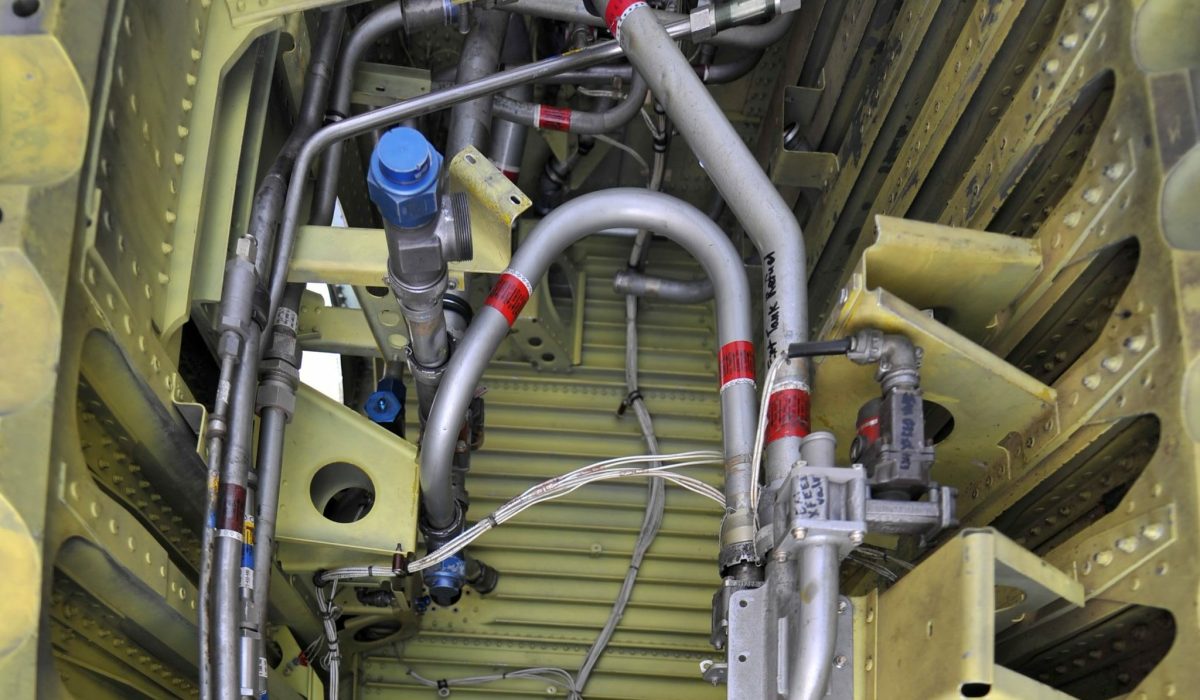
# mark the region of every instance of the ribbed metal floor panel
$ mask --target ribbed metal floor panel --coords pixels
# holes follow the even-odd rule
[[[432,679],[484,674],[530,666],[558,666],[574,672],[607,617],[623,578],[642,517],[647,489],[644,482],[605,482],[533,509],[481,539],[471,552],[502,572],[498,590],[485,597],[470,591],[454,609],[430,609],[418,637],[359,660],[360,696],[376,698],[434,697],[434,691],[411,681],[407,668]],[[610,287],[612,272],[624,266],[630,240],[597,238],[581,244],[587,279],[583,363],[568,374],[540,372],[520,363],[494,362],[486,375],[487,429],[485,447],[475,456],[468,485],[475,519],[536,482],[603,458],[644,452],[644,444],[633,416],[617,417],[616,409],[624,395],[624,301]],[[586,698],[718,698],[725,692],[700,680],[699,662],[715,654],[709,644],[711,597],[719,580],[715,564],[720,511],[713,503],[676,487],[667,487],[667,511],[661,531],[641,569],[633,597],[613,641],[587,686]],[[681,306],[643,303],[639,320],[641,385],[664,452],[721,447],[712,304]],[[546,697],[553,687],[535,681],[504,681],[474,688],[453,688],[454,697]],[[699,267],[677,247],[656,243],[652,249],[651,270],[680,278],[700,277]],[[719,468],[689,470],[719,488],[722,480]]]

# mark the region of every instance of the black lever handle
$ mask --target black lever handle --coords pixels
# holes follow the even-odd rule
[[[788,346],[787,355],[789,359],[808,357],[839,355],[846,355],[852,348],[852,338],[844,338],[839,340],[816,341],[792,343]]]

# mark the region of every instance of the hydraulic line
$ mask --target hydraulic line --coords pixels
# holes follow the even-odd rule
[[[692,280],[678,280],[651,276],[636,270],[620,270],[613,277],[613,289],[619,293],[649,299],[658,299],[674,303],[689,304],[702,303],[712,298],[714,292],[711,280],[706,279]]]
[[[808,320],[805,251],[802,233],[794,215],[726,117],[644,1],[598,0],[599,9],[611,20],[610,29],[625,49],[631,63],[644,74],[652,89],[700,161],[711,165],[705,170],[756,246],[763,261],[764,322],[767,338],[767,361],[772,364],[790,343],[808,340]],[[772,422],[766,427],[773,439],[767,444],[765,462],[767,483],[784,476],[799,455],[800,441],[808,431],[808,369],[806,359],[781,361],[774,383],[763,388]],[[836,633],[835,618],[823,614],[830,597],[836,602],[838,569],[836,554],[806,555],[801,562],[800,580],[812,582],[821,597],[799,601],[797,615],[804,623],[804,633],[820,643],[804,644],[794,667],[814,674],[798,690],[808,694],[791,696],[793,700],[814,700],[824,693],[831,664],[827,640]],[[754,544],[756,518],[751,493],[757,489],[751,467],[733,474],[738,483],[727,485],[727,517],[722,529],[721,563],[733,575],[750,576],[757,557]]]
[[[255,280],[262,280],[271,262],[269,256],[281,205],[285,199],[285,185],[298,152],[320,123],[345,16],[344,7],[322,12],[315,48],[308,69],[296,124],[256,192],[245,241],[239,243],[239,256],[230,264],[252,266],[252,271],[238,274],[237,279],[251,281],[223,290],[220,313],[223,325],[242,328],[228,390],[229,414],[226,442],[220,449],[219,490],[207,524],[214,547],[202,549],[201,611],[203,616],[201,650],[210,649],[215,660],[215,687],[207,687],[210,675],[202,668],[202,697],[238,698],[241,689],[238,659],[244,635],[238,632],[244,611],[238,609],[239,574],[242,555],[247,487],[251,457],[250,444],[262,326],[267,324],[261,314],[255,315],[252,289],[242,289]],[[225,362],[227,332],[222,333],[222,366]],[[214,581],[211,592],[203,574],[206,568]]]
[[[518,178],[528,133],[527,126],[506,120],[498,114],[493,106],[492,140],[488,153],[489,158],[502,173],[515,183]],[[530,59],[531,47],[528,29],[522,15],[510,14],[501,60],[505,67],[523,64]],[[531,102],[533,95],[533,84],[524,84],[506,90],[501,94],[507,98],[523,102]]]
[[[540,280],[556,257],[572,243],[601,229],[630,226],[649,229],[676,241],[697,258],[719,292],[716,305],[722,373],[722,419],[727,474],[749,470],[749,454],[753,439],[755,402],[753,349],[749,337],[750,330],[748,286],[741,261],[725,234],[697,209],[675,198],[641,189],[618,188],[588,194],[567,202],[544,218],[514,255],[508,273],[503,275],[452,357],[427,423],[421,446],[421,485],[426,517],[434,526],[445,527],[457,517],[449,484],[455,441],[473,392],[488,363],[532,289],[532,280]]]
[[[808,330],[805,252],[801,230],[794,215],[698,77],[645,3],[622,0],[600,0],[599,7],[614,16],[611,29],[625,49],[630,61],[645,76],[653,92],[701,162],[708,164],[707,173],[757,246],[763,262],[766,354],[769,361],[790,343],[807,339]],[[780,425],[771,427],[774,439],[767,447],[767,480],[778,478],[797,458],[800,438],[807,433],[807,367],[801,359],[782,366],[776,386],[763,389],[789,399],[770,415],[779,417]],[[722,532],[722,566],[729,567],[754,560],[754,518],[749,497],[751,486],[748,469],[731,473],[728,488],[730,513]],[[794,393],[782,394],[783,387]]]
[[[251,333],[243,344],[243,360],[235,369],[230,402],[231,407],[227,442],[221,474],[220,499],[216,524],[212,598],[214,667],[216,696],[224,700],[252,695],[242,683],[241,670],[238,660],[250,638],[249,631],[244,626],[244,612],[241,608],[242,588],[240,574],[243,552],[251,457],[251,440],[253,433],[253,409],[257,384],[257,370],[254,363],[244,359],[257,356],[260,344],[258,333]]]
[[[774,17],[761,24],[740,26],[726,30],[703,41],[715,45],[754,49],[762,49],[782,39],[790,28],[794,14],[782,14]],[[504,10],[544,18],[602,28],[607,26],[601,17],[591,14],[584,5],[583,0],[515,0],[500,7]],[[688,18],[686,14],[653,10],[654,15],[662,24],[669,25]],[[602,4],[597,0],[596,7]]]
[[[647,94],[646,81],[634,71],[627,95],[613,107],[602,111],[586,111],[518,101],[502,96],[496,96],[493,101],[495,113],[505,119],[531,127],[587,135],[603,134],[622,128],[639,114]]]
[[[463,45],[456,80],[458,84],[470,83],[495,73],[498,67],[502,47],[508,26],[508,14],[495,10],[477,12],[477,24],[469,33]],[[493,106],[493,98],[480,97],[475,99],[458,103],[451,111],[450,129],[445,153],[447,158],[452,158],[470,144],[483,151],[488,150]]]

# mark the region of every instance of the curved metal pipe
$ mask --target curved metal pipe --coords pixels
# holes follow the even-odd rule
[[[554,210],[535,227],[511,260],[510,271],[534,283],[543,277],[554,260],[571,244],[601,229],[632,226],[648,229],[672,239],[697,258],[718,291],[716,306],[718,340],[722,347],[751,338],[749,285],[739,255],[726,235],[698,209],[674,197],[645,190],[620,188],[600,191],[576,198]],[[421,487],[426,516],[435,527],[446,527],[456,515],[450,480],[455,442],[475,388],[494,352],[509,331],[509,319],[495,307],[485,306],[476,316],[450,362],[427,422],[421,446]],[[756,395],[753,380],[728,382],[721,393],[724,447],[728,473],[737,473],[747,465],[754,429]]]
[[[337,122],[350,116],[351,102],[355,71],[368,50],[384,36],[397,31],[429,28],[448,21],[442,0],[410,0],[403,3],[398,1],[382,6],[368,15],[353,28],[346,40],[337,61],[326,117],[329,122]],[[313,194],[312,221],[327,224],[332,218],[339,176],[343,144],[339,142],[329,148],[322,163]]]
[[[680,51],[648,6],[634,4],[620,24],[618,38],[632,64],[644,75],[653,92],[700,161],[713,166],[705,170],[755,244],[763,261],[764,317],[767,361],[773,360],[789,343],[808,338],[808,326],[805,251],[801,229],[791,210]],[[731,510],[722,534],[722,564],[727,567],[754,558],[753,506],[750,502],[750,473],[735,475],[743,489],[726,506]],[[766,448],[767,481],[780,477],[799,456],[800,429],[773,441]],[[807,381],[807,365],[800,361],[787,361],[778,371],[776,385],[766,391]],[[793,426],[799,426],[798,412],[786,414]],[[597,0],[602,11],[608,6],[609,0]]]
[[[493,100],[495,114],[507,120],[536,128],[544,128],[585,135],[601,134],[620,129],[637,116],[645,102],[648,89],[646,82],[639,73],[633,71],[628,94],[623,99],[610,109],[595,112],[575,110],[517,101],[504,96],[496,96]]]
[[[620,270],[613,276],[613,288],[616,293],[652,299],[658,299],[674,303],[693,304],[705,302],[713,297],[714,289],[710,279],[690,280],[678,280],[650,276],[635,270]]]
[[[702,163],[712,164],[706,171],[757,247],[764,264],[764,326],[767,336],[767,362],[772,362],[794,339],[808,339],[808,319],[805,250],[802,231],[792,212],[700,80],[688,68],[688,61],[645,5],[637,5],[624,16],[616,34],[632,64],[645,76],[657,98]],[[837,551],[815,544],[801,556],[799,618],[804,641],[793,664],[793,700],[819,699],[825,690],[836,631]],[[743,501],[727,500],[728,515],[722,529],[721,563],[732,571],[754,561],[754,520],[747,473]],[[797,408],[781,413],[788,434],[767,444],[765,460],[767,482],[784,476],[799,455],[800,440],[808,430],[801,420],[805,412]],[[784,361],[773,386],[763,388],[768,398],[778,390],[791,389],[802,383],[807,390],[808,366],[804,362]],[[612,0],[596,0],[602,12]]]

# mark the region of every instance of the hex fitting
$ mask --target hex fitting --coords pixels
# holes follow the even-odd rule
[[[369,396],[364,405],[364,411],[368,418],[377,424],[392,424],[398,420],[403,421],[406,389],[402,381],[395,377],[387,376],[378,382],[376,391]]]
[[[369,196],[389,224],[404,229],[421,228],[437,218],[439,210],[439,181],[443,157],[418,130],[406,127],[397,127],[386,132],[375,147],[370,160],[367,179]]]

